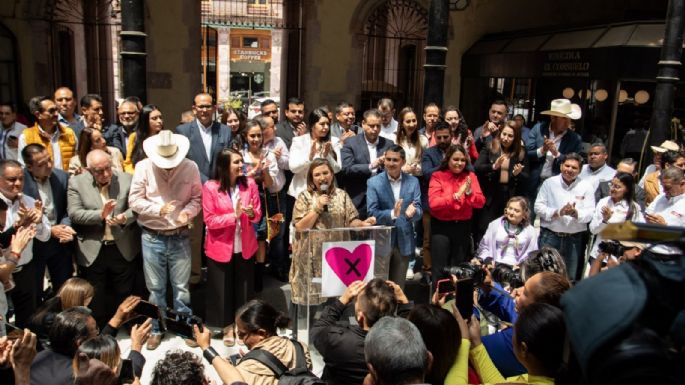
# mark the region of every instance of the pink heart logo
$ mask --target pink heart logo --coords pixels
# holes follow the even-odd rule
[[[364,280],[369,270],[372,258],[372,250],[369,244],[361,244],[351,252],[344,248],[340,247],[334,247],[328,250],[325,255],[325,259],[333,271],[347,287],[353,282],[359,280]]]

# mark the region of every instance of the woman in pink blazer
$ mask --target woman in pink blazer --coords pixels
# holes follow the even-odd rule
[[[202,200],[204,221],[206,226],[205,251],[207,256],[208,282],[207,309],[206,322],[210,325],[228,325],[224,330],[224,343],[228,346],[235,345],[235,328],[234,324],[235,312],[253,296],[254,261],[253,259],[258,247],[256,236],[253,224],[259,222],[262,215],[257,185],[252,178],[246,177],[243,173],[243,158],[241,154],[231,149],[224,149],[217,156],[213,178],[206,182],[203,188]]]

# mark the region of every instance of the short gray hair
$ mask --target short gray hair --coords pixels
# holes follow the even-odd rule
[[[668,179],[675,183],[680,183],[684,178],[684,172],[681,168],[677,167],[669,167],[669,168],[662,170],[660,176],[662,180],[664,179]]]
[[[382,384],[401,384],[408,383],[412,380],[422,380],[429,369],[429,354],[418,328],[409,321],[403,318],[386,316],[380,319],[370,330],[365,339],[365,361],[372,366],[376,376]]]

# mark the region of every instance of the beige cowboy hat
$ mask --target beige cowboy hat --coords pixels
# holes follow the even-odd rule
[[[622,246],[630,248],[638,248],[643,250],[647,248],[648,245],[644,243],[639,242],[627,241],[621,241],[619,242]]]
[[[160,168],[167,169],[176,168],[185,157],[189,149],[189,140],[185,136],[173,133],[169,130],[161,130],[159,133],[148,138],[143,143],[143,148],[146,155],[152,162],[155,165]]]
[[[550,110],[543,111],[539,114],[548,115],[561,117],[565,117],[574,120],[580,119],[582,115],[581,109],[579,105],[571,103],[571,101],[567,99],[556,99],[551,102]]]
[[[676,142],[669,140],[665,140],[667,141],[662,142],[660,146],[651,146],[651,148],[654,152],[663,153],[667,152],[668,151],[678,151],[680,150],[679,146]]]

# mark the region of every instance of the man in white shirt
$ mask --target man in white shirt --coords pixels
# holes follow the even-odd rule
[[[379,100],[377,107],[381,114],[381,125],[380,136],[395,142],[397,133],[398,126],[398,122],[394,118],[395,109],[394,106],[394,102],[389,98],[383,98]]]
[[[685,182],[684,171],[677,167],[672,167],[662,171],[660,177],[662,186],[664,192],[656,197],[656,198],[648,207],[645,212],[645,219],[647,223],[657,224],[669,226],[685,227]],[[656,253],[667,254],[680,254],[681,250],[672,246],[660,245],[656,245],[650,250]]]
[[[16,121],[16,106],[11,103],[0,103],[0,122],[2,130],[0,134],[0,159],[7,159],[18,160],[18,138],[26,127],[26,126]]]
[[[569,279],[574,280],[580,279],[585,265],[584,256],[584,236],[588,229],[588,224],[591,220],[595,209],[594,190],[590,184],[578,178],[582,163],[582,157],[574,152],[566,155],[561,165],[561,174],[549,178],[542,184],[534,206],[535,213],[540,217],[540,235],[538,243],[539,247],[548,246],[556,248],[565,259]]]
[[[608,153],[605,145],[601,143],[594,143],[591,147],[588,154],[588,164],[584,165],[579,176],[583,180],[590,183],[593,187],[595,191],[602,181],[603,182],[610,181],[616,173],[616,170],[607,164]]]
[[[20,163],[13,160],[1,160],[0,165],[0,199],[7,207],[4,223],[3,232],[13,232],[22,227],[35,224],[36,228],[35,238],[44,242],[49,241],[51,234],[51,227],[40,203],[22,193],[24,184],[24,172]],[[16,286],[10,293],[15,307],[15,324],[21,328],[27,326],[29,318],[36,310],[37,302],[37,275],[33,258],[33,240],[31,240],[19,256],[11,256],[18,259],[13,276]]]

